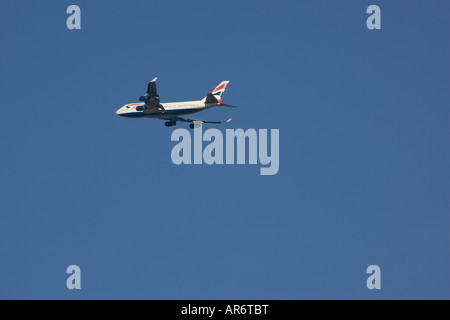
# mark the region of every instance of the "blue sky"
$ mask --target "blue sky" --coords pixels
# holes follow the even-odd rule
[[[450,5],[447,1],[435,1],[433,7],[422,1],[107,1],[1,1],[0,5],[0,130],[1,166],[0,200],[0,299],[449,299],[449,215],[449,95],[450,75],[448,34]],[[197,116],[207,119],[234,119],[231,123],[216,128],[280,129],[280,171],[274,176],[259,176],[259,165],[174,165],[171,161],[171,132],[176,128],[166,128],[161,120],[119,118],[114,110],[145,93],[147,82],[156,76],[161,102],[200,99],[222,80],[231,80],[223,100],[239,108],[205,111]],[[81,31],[66,29],[66,8],[73,3],[81,7]],[[66,268],[73,264],[81,266],[81,291],[66,289]],[[382,30],[368,30],[366,8],[373,3],[381,6]],[[366,289],[366,267],[375,264],[381,267],[381,290]]]

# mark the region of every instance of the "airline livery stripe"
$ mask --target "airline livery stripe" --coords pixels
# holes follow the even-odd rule
[[[225,90],[225,89],[227,85],[227,83],[220,85],[212,91],[212,93],[216,92],[220,90]]]

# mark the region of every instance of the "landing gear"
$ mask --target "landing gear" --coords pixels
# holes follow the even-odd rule
[[[165,121],[165,126],[168,127],[175,126],[176,124],[176,122],[172,121],[167,121],[166,123]]]

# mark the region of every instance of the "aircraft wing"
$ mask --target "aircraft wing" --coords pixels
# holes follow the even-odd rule
[[[223,121],[213,121],[207,120],[191,119],[179,117],[175,117],[175,118],[170,119],[174,121],[187,122],[192,122],[211,123],[218,124],[223,123],[227,123],[231,121],[232,119],[231,117],[230,119]]]
[[[159,96],[157,92],[156,83],[157,78],[155,78],[150,82],[148,84],[147,93],[145,97],[145,104],[144,113],[164,112],[164,109],[160,102]]]

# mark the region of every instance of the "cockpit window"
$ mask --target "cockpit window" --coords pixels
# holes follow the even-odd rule
[[[127,109],[131,107],[127,106],[126,106]]]

